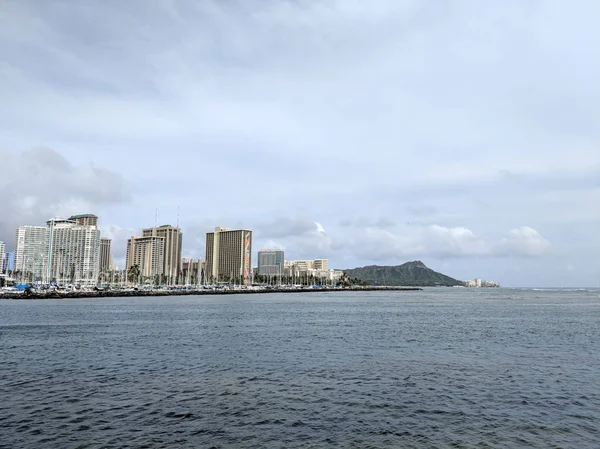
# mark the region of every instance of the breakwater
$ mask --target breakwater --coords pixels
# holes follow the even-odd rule
[[[212,290],[208,289],[194,290],[110,290],[88,291],[75,291],[61,292],[57,291],[38,293],[40,292],[7,293],[0,295],[0,299],[19,299],[23,300],[46,299],[53,299],[62,298],[66,299],[89,298],[132,297],[173,296],[219,295],[252,294],[293,293],[341,292],[350,291],[418,291],[423,289],[419,287],[391,287],[362,287],[334,288],[318,288],[296,289],[284,288],[262,289],[218,289]]]

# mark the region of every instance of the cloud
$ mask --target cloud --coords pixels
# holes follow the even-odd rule
[[[80,213],[98,213],[99,209],[127,202],[131,198],[126,184],[121,176],[108,170],[91,165],[74,165],[56,151],[48,148],[37,148],[19,153],[0,150],[3,172],[0,183],[0,240],[4,240],[12,250],[14,242],[15,228],[21,224],[44,225],[49,218],[56,216],[67,216]]]
[[[412,206],[407,207],[407,211],[411,214],[417,216],[429,216],[433,215],[437,213],[437,209],[433,206],[429,205],[410,205]]]
[[[330,256],[332,265],[362,264],[368,259],[422,253],[428,257],[461,257],[461,263],[478,269],[483,258],[536,257],[526,276],[553,283],[556,253],[579,261],[577,272],[596,263],[598,250],[600,153],[598,146],[600,106],[600,63],[589,55],[600,53],[600,41],[595,39],[600,3],[591,1],[565,6],[556,2],[443,2],[376,0],[372,2],[261,0],[171,0],[112,2],[36,2],[24,0],[4,3],[0,21],[0,133],[3,145],[14,153],[0,152],[0,165],[12,167],[31,183],[1,184],[4,203],[0,212],[0,237],[12,242],[15,222],[43,223],[51,215],[102,210],[101,223],[132,230],[152,225],[155,207],[173,224],[180,205],[185,254],[204,254],[204,233],[219,224],[253,228],[256,248],[279,243],[292,258]],[[37,145],[60,149],[61,158],[23,150]],[[522,222],[544,235],[540,238],[522,230],[506,232]],[[594,284],[598,274],[589,268],[584,277],[569,277]],[[32,159],[45,168],[41,173],[25,167]],[[498,262],[495,273],[508,272]],[[316,221],[327,231],[318,232]]]
[[[344,250],[344,244],[342,240],[327,233],[324,227],[320,222],[304,217],[296,217],[294,218],[279,218],[268,223],[258,224],[255,228],[254,237],[255,241],[254,246],[257,251],[263,248],[270,248],[274,247],[283,249],[287,260],[327,258],[338,254]]]
[[[395,232],[374,228],[367,228],[349,244],[357,258],[375,261],[395,261],[404,260],[408,257],[432,257],[437,259],[456,258],[509,257],[532,257],[541,256],[551,251],[551,244],[534,229],[526,227],[511,230],[507,236],[497,241],[476,235],[472,230],[462,227],[456,227],[450,228],[437,225],[428,226],[413,226],[404,228],[401,232]]]
[[[378,228],[385,229],[390,228],[395,226],[395,222],[389,218],[385,217],[382,217],[376,220],[372,220],[371,218],[363,217],[359,217],[355,218],[346,218],[340,221],[340,226],[344,227],[367,228]]]
[[[540,257],[549,253],[553,245],[533,228],[525,226],[510,230],[505,236],[498,239],[480,236],[467,227],[449,227],[438,225],[409,225],[397,227],[359,226],[360,220],[350,219],[342,220],[342,226],[327,233],[321,223],[310,219],[309,218],[282,218],[265,225],[258,225],[255,229],[256,250],[266,247],[278,247],[285,250],[287,258],[308,258],[331,257],[338,261],[370,261],[392,263],[415,257],[422,258],[451,259]]]
[[[12,6],[0,24],[0,37],[15,43],[5,48],[4,97],[13,101],[7,121],[21,130],[26,119],[55,134],[132,142],[142,146],[153,143],[241,142],[260,145],[263,153],[294,155],[307,161],[328,160],[356,173],[358,167],[369,174],[371,161],[377,160],[378,182],[420,182],[486,177],[504,165],[506,170],[543,170],[600,161],[580,127],[594,107],[598,91],[592,84],[599,67],[587,58],[576,59],[583,69],[573,73],[557,60],[555,53],[572,58],[582,56],[567,49],[593,45],[579,26],[558,42],[543,23],[562,22],[565,13],[590,25],[574,8],[562,11],[551,5],[533,7],[504,4],[492,7],[451,5],[441,8],[417,1],[379,1],[356,7],[343,2],[303,4],[283,0],[271,2],[154,2],[152,7],[135,1],[112,5],[99,4],[58,9],[21,2]],[[577,145],[546,137],[547,133],[572,133],[575,125],[579,134]],[[584,77],[584,88],[566,88],[565,79]],[[400,161],[407,167],[419,165],[419,170],[405,170],[399,179],[396,170]],[[529,133],[522,133],[523,120],[536,117]],[[353,181],[362,185],[373,180],[355,175]],[[563,160],[566,146],[578,157]],[[536,157],[542,146],[545,158]],[[50,112],[61,109],[60,117]]]
[[[260,225],[261,232],[265,237],[275,239],[279,238],[304,236],[313,234],[318,232],[320,225],[313,220],[303,217],[290,218],[282,217]]]
[[[534,229],[526,226],[523,226],[519,228],[511,230],[508,237],[503,238],[499,243],[492,251],[492,253],[509,256],[514,255],[529,256],[533,257],[542,255],[548,253],[551,249],[551,243],[543,237]]]
[[[204,259],[206,251],[206,233],[214,231],[215,226],[223,226],[227,227],[223,220],[208,220],[204,220],[191,222],[182,227],[182,238],[183,244],[182,255],[188,257]],[[245,228],[248,226],[238,226],[241,228]]]

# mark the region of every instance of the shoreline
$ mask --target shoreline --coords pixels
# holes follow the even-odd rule
[[[91,298],[127,298],[153,296],[193,296],[216,295],[253,295],[275,293],[312,293],[321,292],[374,291],[415,291],[424,290],[420,287],[349,287],[347,288],[317,288],[295,289],[279,288],[255,290],[248,289],[232,290],[143,290],[103,291],[81,292],[54,292],[46,294],[32,293],[27,295],[23,293],[17,294],[12,293],[0,295],[0,300],[5,299],[18,299],[22,300],[39,299],[68,299]]]
[[[422,287],[349,287],[349,288],[283,289],[264,289],[256,290],[250,289],[228,290],[154,290],[145,291],[143,290],[133,291],[100,291],[54,292],[46,294],[33,293],[29,294],[22,293],[18,294],[11,293],[0,295],[0,299],[17,300],[61,299],[105,298],[136,297],[182,296],[226,295],[247,294],[297,293],[335,292],[358,291],[421,291]]]

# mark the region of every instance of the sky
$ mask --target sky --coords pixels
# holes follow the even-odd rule
[[[403,0],[212,0],[51,1],[5,0],[0,3],[0,236],[12,250],[16,225],[43,225],[49,217],[85,213],[98,214],[102,235],[113,238],[114,262],[123,265],[127,238],[156,223],[182,226],[184,256],[204,257],[205,233],[217,226],[253,229],[253,259],[260,248],[283,247],[287,260],[328,258],[330,267],[343,269],[367,265],[396,265],[414,259],[457,279],[480,278],[499,281],[503,286],[600,287],[600,32],[597,26],[600,4],[594,1],[508,0],[503,2]]]

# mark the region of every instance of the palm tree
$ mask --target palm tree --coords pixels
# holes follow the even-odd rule
[[[135,280],[136,283],[139,283],[140,269],[138,265],[132,265],[128,270],[127,274],[129,279],[131,280]]]

